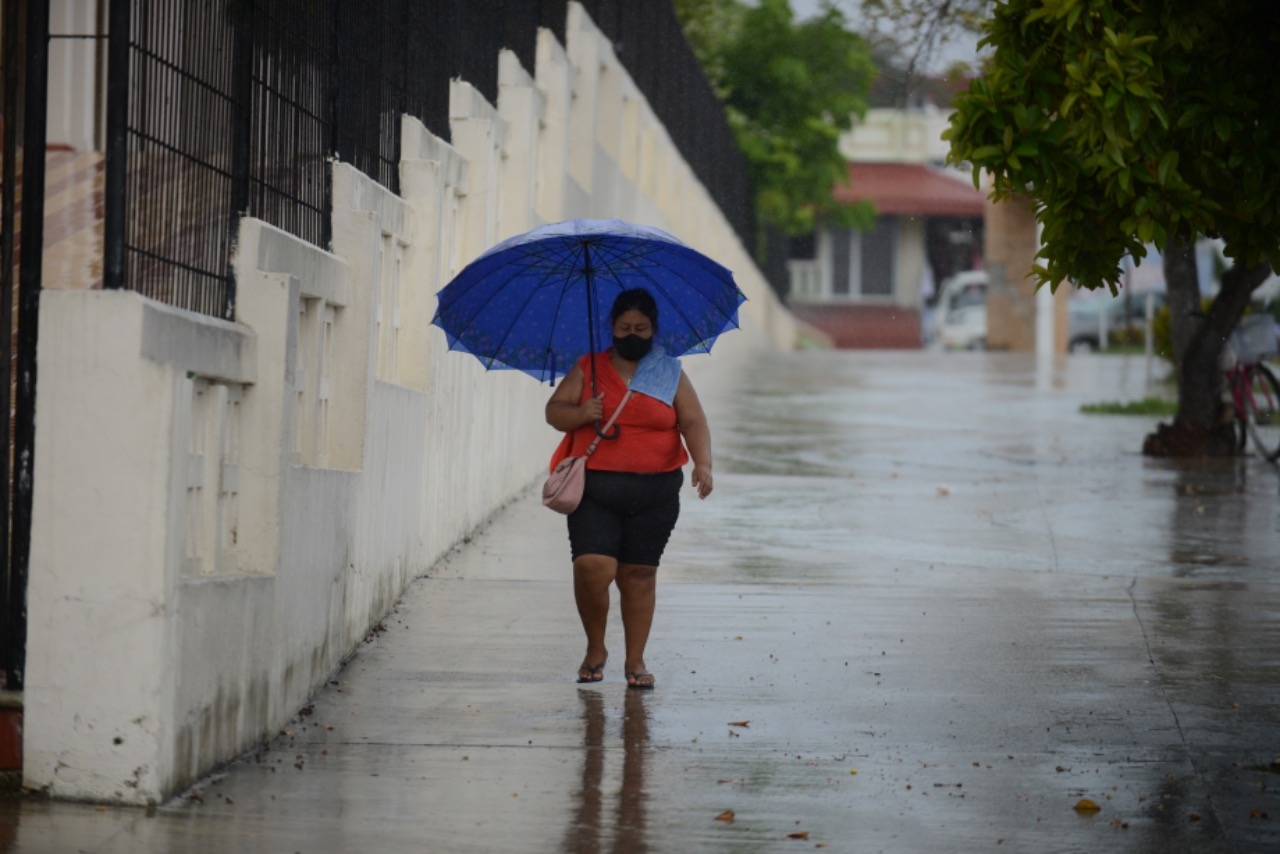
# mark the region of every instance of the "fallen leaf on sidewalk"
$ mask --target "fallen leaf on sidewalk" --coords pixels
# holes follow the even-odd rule
[[[727,823],[732,823],[735,818],[735,812],[732,810],[726,810],[714,818],[715,820]]]
[[[749,721],[745,720],[741,721],[730,722],[726,725],[735,727],[748,728]]]
[[[1093,814],[1099,812],[1101,808],[1098,804],[1089,799],[1085,798],[1078,801],[1074,806],[1074,810],[1081,814]]]

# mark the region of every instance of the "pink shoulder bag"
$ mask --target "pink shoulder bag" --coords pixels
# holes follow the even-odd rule
[[[582,455],[566,457],[552,471],[543,486],[542,499],[544,506],[563,514],[571,514],[578,506],[584,493],[586,464],[587,459],[594,451],[601,440],[598,434]],[[600,432],[607,433],[633,393],[629,389],[620,404]]]

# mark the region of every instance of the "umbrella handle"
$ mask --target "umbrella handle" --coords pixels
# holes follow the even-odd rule
[[[611,434],[600,430],[600,423],[598,419],[595,423],[595,433],[602,439],[611,440],[617,438],[620,432],[620,427],[617,425],[613,425]]]

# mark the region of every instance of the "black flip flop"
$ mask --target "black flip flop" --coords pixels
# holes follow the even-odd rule
[[[642,678],[653,680],[653,675],[646,671],[628,671],[624,675],[628,681],[627,685],[628,689],[643,690],[653,690],[655,686],[655,681],[650,681],[646,683],[639,682]]]
[[[603,679],[603,672],[607,659],[594,666],[588,666],[585,662],[580,666],[579,671],[584,671],[588,674],[587,678],[578,677],[577,683],[582,684],[592,684],[601,682]]]

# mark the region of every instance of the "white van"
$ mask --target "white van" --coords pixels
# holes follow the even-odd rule
[[[936,341],[942,348],[952,350],[985,350],[987,330],[986,301],[989,281],[988,274],[981,270],[960,272],[944,280],[940,288],[935,319]]]

